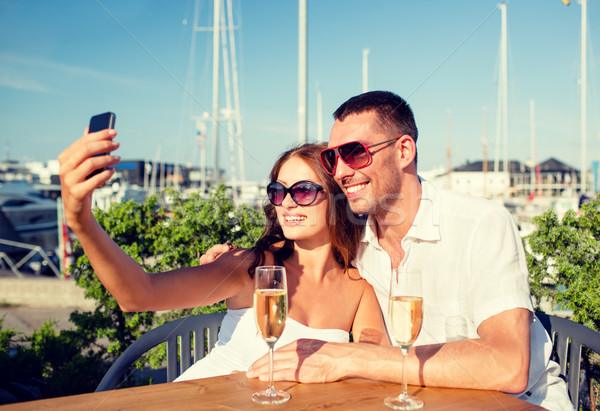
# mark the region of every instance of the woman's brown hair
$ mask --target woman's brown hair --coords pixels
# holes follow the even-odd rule
[[[320,152],[328,146],[324,143],[319,144],[304,144],[291,149],[281,155],[274,165],[270,174],[270,182],[276,181],[283,165],[290,159],[296,157],[304,160],[315,173],[320,181],[315,181],[323,186],[329,203],[329,219],[328,224],[330,240],[334,257],[345,271],[352,266],[352,262],[355,256],[364,224],[362,219],[351,211],[345,195],[331,175],[326,172],[320,161]],[[264,264],[266,250],[273,252],[276,265],[282,265],[285,260],[290,257],[293,251],[293,240],[286,239],[277,218],[275,206],[268,202],[263,208],[266,221],[264,231],[253,249],[255,258],[248,271],[252,278],[257,266]],[[272,247],[278,243],[283,243],[283,245]]]

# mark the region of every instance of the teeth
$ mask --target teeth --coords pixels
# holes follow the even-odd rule
[[[301,221],[306,220],[307,217],[303,216],[286,216],[284,217],[286,221]]]
[[[347,192],[352,194],[357,192],[366,186],[366,184],[361,184],[357,185],[354,185],[346,188]]]

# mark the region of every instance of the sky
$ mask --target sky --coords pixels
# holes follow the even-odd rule
[[[190,0],[0,0],[0,159],[47,161],[53,159],[82,134],[92,115],[113,110],[121,148],[116,152],[125,160],[155,160],[213,167],[213,128],[207,123],[206,140],[198,140],[194,117],[212,111],[212,33],[198,30],[192,48],[194,1]],[[308,80],[308,141],[317,141],[321,129],[326,142],[333,122],[331,114],[345,100],[362,92],[363,49],[368,49],[368,90],[390,90],[404,97],[413,108],[418,128],[419,171],[448,166],[447,148],[450,144],[452,168],[484,158],[483,141],[487,141],[487,160],[496,157],[499,56],[501,16],[497,0],[370,0],[308,0],[307,20]],[[581,6],[577,0],[566,6],[562,0],[508,0],[507,5],[508,61],[508,158],[521,161],[556,158],[578,169],[582,165],[580,61]],[[224,123],[219,131],[219,166],[231,173],[231,160],[242,149],[246,180],[263,181],[280,153],[298,143],[298,0],[233,0],[241,124],[241,136],[229,137],[230,132]],[[600,158],[600,25],[600,0],[588,0],[586,167]],[[199,0],[199,27],[212,25],[212,1]],[[322,128],[318,127],[318,88],[322,97]],[[532,134],[536,140],[536,152],[531,151]],[[233,161],[239,179],[239,160]]]

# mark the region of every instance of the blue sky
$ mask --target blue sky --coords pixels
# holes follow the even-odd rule
[[[193,76],[188,71],[194,2],[190,0],[100,0],[0,0],[0,155],[23,161],[53,159],[82,133],[91,115],[110,110],[115,112],[123,159],[154,159],[158,154],[163,161],[198,164],[200,158],[191,117],[211,108],[210,73],[211,35],[198,33]],[[419,133],[419,168],[424,170],[447,165],[446,150],[449,117],[453,167],[482,158],[483,114],[486,110],[485,132],[488,142],[488,159],[494,159],[500,30],[500,13],[497,0],[395,0],[308,0],[308,120],[309,142],[317,139],[317,83],[322,90],[324,139],[328,139],[332,112],[346,99],[362,91],[362,48],[369,48],[369,89],[391,90],[406,98],[415,112]],[[507,6],[508,34],[508,150],[510,158],[524,161],[530,158],[530,99],[535,100],[535,131],[540,161],[553,157],[580,168],[580,26],[581,8],[576,0],[566,7],[561,0],[509,0]],[[294,0],[233,0],[238,30],[236,35],[246,179],[259,180],[266,178],[277,155],[297,142],[297,98],[298,2]],[[587,164],[600,159],[600,25],[600,0],[588,0],[588,111]],[[206,25],[212,20],[211,2],[202,0],[201,24]],[[224,136],[219,150],[229,150]],[[209,146],[207,167],[213,167]],[[228,165],[224,156],[220,166]]]

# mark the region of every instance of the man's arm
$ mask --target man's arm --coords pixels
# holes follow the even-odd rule
[[[407,358],[407,373],[408,383],[414,385],[498,390],[509,393],[520,393],[526,388],[528,379],[530,348],[529,327],[532,313],[525,309],[515,308],[495,315],[484,321],[477,330],[481,338],[431,345],[426,345],[412,348]],[[353,377],[359,377],[400,383],[402,376],[402,353],[398,347],[377,346],[369,344],[342,344],[303,339],[279,348],[275,357],[274,376],[275,380],[294,380],[302,382],[328,382]],[[248,377],[257,377],[265,381],[268,377],[268,359],[265,355],[248,370]]]
[[[222,255],[234,249],[238,248],[237,246],[227,243],[223,244],[218,244],[214,245],[207,250],[205,254],[201,255],[199,259],[199,265],[202,265],[210,263],[214,261]]]

